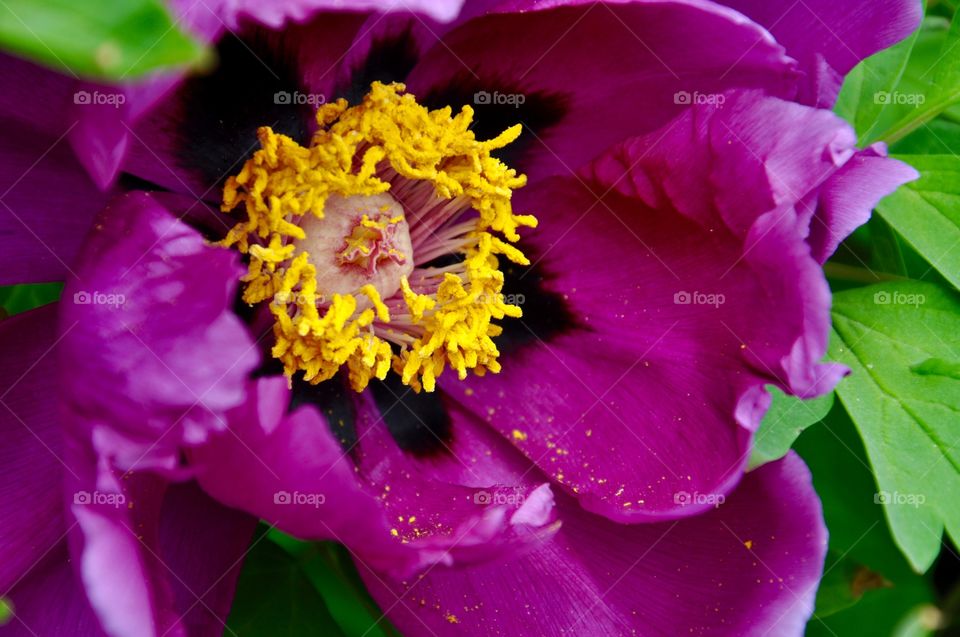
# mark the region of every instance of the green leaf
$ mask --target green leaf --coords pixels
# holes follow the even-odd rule
[[[0,596],[0,626],[7,624],[13,618],[14,610],[12,603],[6,598]]]
[[[751,469],[786,455],[793,443],[804,429],[820,421],[830,410],[834,401],[833,393],[810,400],[801,400],[795,397],[786,395],[776,387],[768,386],[773,398],[770,408],[765,416],[755,437],[750,463]]]
[[[941,115],[894,144],[889,148],[893,154],[960,154],[960,110],[955,105]]]
[[[879,271],[895,275],[907,275],[908,268],[902,247],[902,239],[880,215],[874,215],[869,222],[870,234],[872,242],[871,262]],[[875,284],[881,281],[870,281]]]
[[[209,57],[205,47],[178,27],[160,0],[113,0],[107,8],[97,2],[70,0],[3,0],[0,4],[0,47],[76,76],[112,81],[131,79],[153,70],[200,63]],[[39,103],[30,107],[43,108]]]
[[[816,615],[808,625],[807,636],[869,635],[877,637],[892,634],[892,627],[914,608],[928,603],[934,598],[930,585],[913,571],[896,546],[885,523],[882,508],[874,504],[875,484],[863,446],[855,427],[839,401],[821,423],[804,431],[794,446],[811,470],[815,488],[822,501],[824,516],[829,532],[829,552],[823,581],[817,597]],[[876,574],[887,585],[877,588],[853,584],[860,567]],[[863,592],[861,597],[854,596],[854,589]]]
[[[917,374],[911,368],[937,356],[960,360],[960,299],[934,285],[916,282],[883,284],[835,294],[833,315],[835,332],[830,349],[831,358],[850,367],[853,375],[841,382],[836,392],[860,432],[877,481],[877,505],[882,505],[896,543],[917,571],[925,571],[937,556],[944,527],[953,539],[960,539],[960,509],[955,502],[960,483],[960,381],[945,376]]]
[[[59,298],[63,288],[63,284],[57,283],[39,284],[8,286],[0,286],[0,318],[3,314],[10,315],[17,314],[55,301]]]
[[[846,77],[834,109],[836,113],[852,124],[861,140],[870,139],[878,125],[882,113],[888,106],[881,97],[893,94],[898,86],[909,61],[911,53],[920,34],[919,30],[909,37],[895,45],[876,54],[858,64]]]
[[[245,637],[302,637],[306,635],[320,635],[335,637],[343,635],[323,601],[293,558],[279,546],[265,538],[259,538],[246,558],[238,583],[233,605],[227,622],[229,634],[241,635]]]
[[[919,364],[911,367],[911,371],[918,374],[925,375],[937,375],[960,380],[960,363],[946,361],[936,358],[931,358]]]
[[[876,571],[844,555],[832,550],[828,552],[825,567],[825,573],[818,589],[816,603],[816,615],[821,618],[829,616],[852,606],[859,601],[866,592],[882,588],[889,588],[893,585]]]
[[[917,35],[906,67],[893,90],[877,93],[876,100],[885,102],[875,121],[868,130],[863,131],[860,140],[863,145],[882,140],[891,143],[897,142],[930,122],[960,100],[960,58],[957,47],[960,42],[960,16],[955,16],[952,25],[941,18],[928,18]]]
[[[270,538],[290,554],[296,560],[326,604],[335,620],[345,634],[372,637],[382,637],[398,635],[368,593],[346,549],[340,545],[332,542],[303,542],[273,529],[270,533]]]
[[[917,168],[921,174],[921,178],[902,187],[879,203],[877,211],[902,237],[955,287],[960,288],[960,250],[955,249],[960,245],[960,158],[954,156],[934,155],[930,156],[903,156],[897,157]]]
[[[934,635],[940,619],[940,612],[934,605],[924,605],[916,608],[897,625],[892,637],[928,637]]]

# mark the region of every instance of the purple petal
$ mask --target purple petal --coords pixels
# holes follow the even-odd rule
[[[119,198],[104,211],[86,242],[76,268],[77,277],[65,286],[60,321],[64,343],[60,353],[61,381],[72,428],[92,437],[99,452],[125,468],[153,466],[170,470],[177,466],[179,445],[200,444],[210,432],[226,426],[221,414],[245,400],[245,377],[258,362],[258,354],[243,324],[231,311],[240,269],[236,253],[208,245],[198,233],[181,222],[146,194],[134,193]]]
[[[60,281],[71,275],[71,268],[83,238],[95,216],[105,205],[108,198],[97,190],[77,162],[64,138],[50,137],[12,119],[0,118],[4,133],[0,142],[0,235],[4,248],[0,261],[0,285],[35,282]]]
[[[277,30],[288,22],[305,22],[317,14],[323,12],[349,11],[354,12],[410,12],[424,14],[442,22],[452,21],[457,15],[464,0],[411,0],[401,3],[391,0],[294,0],[275,0],[271,2],[265,2],[254,0],[226,0],[226,18],[231,28],[236,28],[244,19],[250,19]]]
[[[257,519],[218,505],[194,485],[169,486],[155,476],[131,474],[111,475],[109,479],[93,463],[93,454],[80,452],[71,456],[82,477],[77,481],[67,481],[71,516],[77,523],[71,527],[71,548],[83,589],[105,632],[112,637],[152,637],[220,634],[230,607],[236,580]]]
[[[184,79],[185,75],[180,71],[157,73],[150,77],[113,86],[93,83],[76,83],[72,100],[65,118],[72,123],[68,138],[79,160],[95,183],[103,190],[107,190],[117,177],[132,141],[132,130],[137,121]],[[178,27],[190,33],[204,42],[214,42],[224,30],[223,8],[218,6],[210,7],[207,3],[184,0],[171,0],[169,4]]]
[[[373,77],[388,81],[404,81],[404,76],[432,46],[441,42],[445,33],[465,21],[462,14],[455,22],[446,24],[407,13],[394,13],[386,15],[371,14],[357,33],[357,38],[335,57],[344,56],[338,65],[337,86],[346,90],[349,101],[356,101],[367,92]],[[380,68],[388,67],[395,77],[381,78]],[[469,5],[464,9],[477,10]]]
[[[211,499],[194,483],[172,487],[167,493],[160,516],[158,557],[164,562],[161,573],[168,577],[174,593],[174,608],[189,635],[211,635],[224,633],[224,624],[232,606],[236,582],[258,520],[235,510],[228,509]]]
[[[826,550],[826,534],[820,504],[810,482],[809,472],[798,457],[792,455],[749,474],[718,510],[676,522],[624,527],[583,511],[567,498],[560,499],[561,530],[540,548],[520,558],[464,569],[437,567],[422,578],[405,582],[386,580],[359,565],[373,595],[405,636],[479,634],[568,634],[598,636],[621,634],[663,635],[801,635],[811,612]]]
[[[825,353],[829,318],[829,291],[815,260],[808,257],[809,248],[794,241],[792,235],[805,239],[810,235],[811,201],[818,197],[822,186],[835,176],[856,154],[855,137],[849,126],[831,113],[748,92],[728,95],[721,106],[695,107],[668,127],[663,134],[630,141],[590,168],[600,184],[641,200],[650,207],[668,205],[710,231],[727,230],[738,238],[741,256],[722,267],[731,268],[745,261],[766,280],[766,297],[792,296],[792,312],[779,308],[783,318],[752,338],[745,330],[730,325],[747,346],[747,355],[766,372],[774,375],[787,391],[806,398],[829,391],[839,379],[840,367],[816,364]],[[792,280],[770,272],[771,267],[786,259],[799,274]],[[850,179],[840,183],[847,189],[870,187],[869,182]],[[888,165],[890,181],[899,179],[902,172],[893,163]],[[755,344],[761,337],[769,343],[761,346]]]
[[[104,637],[104,633],[90,607],[78,583],[68,557],[65,543],[60,543],[56,549],[9,592],[8,596],[14,607],[14,617],[4,629],[4,634],[16,637],[44,637],[58,635],[68,635],[72,637]]]
[[[519,507],[482,507],[471,499],[476,489],[459,488],[441,481],[429,482],[409,475],[409,484],[388,482],[391,466],[385,459],[372,477],[356,466],[334,437],[326,420],[312,407],[304,407],[285,415],[290,393],[283,378],[271,378],[258,381],[255,400],[230,415],[230,429],[190,453],[202,487],[221,502],[254,514],[290,533],[306,539],[332,539],[343,542],[361,559],[383,573],[408,574],[436,562],[472,561],[485,558],[511,546],[548,521],[542,512],[553,502],[548,489],[537,491],[524,511],[517,515]],[[421,536],[408,537],[406,524],[414,525],[418,513],[426,526]],[[394,487],[404,513],[403,526],[395,519],[398,512],[390,494]],[[445,511],[428,506],[442,503],[457,510]],[[443,515],[443,528],[429,515]],[[409,497],[416,488],[424,499]],[[393,456],[401,454],[395,446]]]
[[[51,394],[51,380],[55,375],[56,306],[50,305],[0,322],[0,424],[3,432],[3,458],[0,462],[0,515],[4,521],[3,532],[0,536],[0,590],[7,591],[40,561],[64,536],[65,528],[62,522],[60,488],[64,469],[56,399]]]
[[[626,142],[597,161],[580,179],[553,178],[517,193],[517,208],[540,215],[540,227],[526,239],[529,257],[538,264],[519,279],[529,294],[524,318],[506,334],[502,373],[470,380],[467,392],[445,383],[446,388],[501,433],[590,510],[622,522],[692,515],[710,505],[677,499],[682,491],[723,494],[733,487],[743,469],[751,437],[769,404],[766,383],[807,398],[831,390],[846,369],[821,362],[828,341],[830,293],[822,272],[805,241],[804,202],[852,156],[854,139],[843,122],[826,112],[753,94],[739,98],[731,95],[722,108],[695,107],[660,131]]]
[[[444,563],[481,561],[519,551],[552,531],[550,524],[553,520],[553,495],[547,482],[524,480],[524,468],[529,466],[518,453],[466,411],[441,397],[426,397],[449,417],[453,440],[445,441],[429,430],[429,410],[405,402],[407,388],[388,389],[389,385],[380,385],[381,398],[374,402],[369,391],[360,398],[361,407],[356,427],[358,440],[352,449],[358,471],[380,497],[382,506],[398,536],[405,542],[422,550],[428,547],[447,552]],[[403,451],[397,437],[411,443],[397,430],[405,425],[416,428],[432,452]],[[484,461],[495,456],[498,462]]]
[[[312,408],[304,408],[286,415],[290,397],[284,378],[260,379],[250,391],[251,401],[229,415],[230,429],[190,452],[190,459],[202,487],[220,502],[249,512],[288,532],[303,538],[329,539],[340,535],[378,568],[411,568],[410,560],[417,558],[391,539],[388,524],[374,496],[365,492],[358,481],[351,461],[331,434],[325,420]]]
[[[770,30],[779,43],[785,46],[789,55],[799,61],[805,74],[799,98],[804,103],[830,108],[835,101],[844,77],[859,61],[904,39],[918,27],[922,18],[922,4],[915,0],[848,0],[841,2],[830,0],[721,0],[721,2],[740,11]]]
[[[470,102],[478,111],[478,119],[496,124],[500,130],[486,132],[490,135],[521,121],[528,135],[517,144],[528,145],[521,166],[533,179],[548,174],[567,174],[625,136],[642,134],[658,128],[686,106],[685,96],[714,94],[734,87],[757,87],[776,95],[792,96],[795,82],[793,63],[767,32],[734,11],[706,2],[644,1],[600,3],[575,2],[511,3],[506,12],[479,17],[451,32],[425,56],[406,81],[412,93],[437,104]],[[494,101],[519,96],[524,103],[493,106]]]
[[[337,79],[355,37],[363,25],[372,18],[360,13],[332,13],[320,15],[308,24],[291,24],[281,32],[250,25],[225,37],[221,44],[218,65],[211,74],[184,83],[137,124],[123,170],[173,191],[218,204],[222,196],[222,182],[226,177],[239,171],[245,159],[259,147],[256,135],[257,127],[268,125],[296,137],[315,126],[313,117],[316,103],[333,99]],[[246,78],[246,84],[237,87],[235,77]],[[310,99],[311,103],[293,101]],[[284,92],[289,101],[282,102]]]
[[[89,610],[86,595],[93,601],[110,636],[160,635],[150,630],[157,626],[171,627],[170,635],[211,634],[211,628],[220,629],[229,610],[236,573],[256,520],[219,506],[193,487],[164,488],[162,482],[153,477],[128,474],[123,481],[100,462],[87,441],[71,437],[68,445],[62,444],[57,395],[51,395],[61,348],[68,335],[56,343],[57,306],[49,306],[0,322],[0,337],[5,343],[4,351],[17,359],[3,365],[3,418],[8,449],[13,455],[3,465],[19,477],[5,481],[10,489],[0,500],[7,507],[2,545],[3,567],[0,576],[14,603],[18,617],[12,630],[33,634],[102,635]],[[83,587],[75,586],[63,552],[53,547],[66,536],[71,529]],[[64,479],[72,523],[64,524],[62,516]]]
[[[17,120],[21,124],[25,124],[51,138],[56,139],[66,134],[71,123],[65,115],[73,103],[77,79],[8,54],[0,53],[0,77],[4,77],[4,89],[0,94],[0,118]],[[5,133],[15,130],[14,126],[4,125]]]
[[[103,190],[107,190],[116,178],[130,141],[130,115],[125,92],[119,88],[85,83],[78,84],[76,94],[81,101],[70,108],[68,115],[73,124],[68,135],[68,139],[78,160],[98,187]]]
[[[881,198],[891,193],[903,184],[919,178],[919,173],[907,164],[887,158],[886,149],[882,144],[877,144],[859,152],[827,181],[820,190],[816,211],[812,221],[808,241],[812,248],[814,257],[821,263],[825,262],[835,251],[840,243],[858,227],[868,221],[872,211]]]

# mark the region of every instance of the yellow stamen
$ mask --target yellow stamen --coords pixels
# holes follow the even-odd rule
[[[345,365],[353,388],[360,392],[372,378],[384,379],[392,366],[411,387],[433,391],[436,378],[448,364],[462,380],[470,369],[478,375],[499,371],[498,351],[492,339],[503,331],[492,320],[522,315],[519,307],[505,303],[497,254],[521,265],[530,263],[514,245],[520,227],[536,227],[534,216],[513,214],[511,194],[527,180],[490,154],[518,138],[522,128],[517,124],[490,141],[477,141],[470,127],[474,111],[467,105],[455,116],[449,107],[430,111],[404,92],[404,85],[374,83],[362,103],[349,108],[344,99],[322,106],[316,115],[320,127],[307,148],[265,126],[257,130],[261,148],[225,186],[222,210],[228,213],[243,204],[247,218],[237,223],[222,242],[251,257],[242,299],[251,304],[271,300],[276,342],[273,351],[289,377],[301,370],[306,381],[317,383],[330,378]],[[464,199],[478,214],[475,228],[465,236],[463,274],[445,273],[434,295],[415,292],[406,277],[400,280],[401,294],[415,330],[397,355],[376,332],[374,323],[390,324],[390,314],[376,288],[367,284],[355,294],[325,296],[317,283],[317,271],[308,251],[295,243],[306,236],[298,221],[307,214],[323,218],[325,201],[331,196],[369,196],[387,192],[392,185],[377,174],[387,166],[403,179],[429,182],[439,199]],[[337,256],[342,262],[373,268],[379,259],[394,258],[402,261],[413,257],[394,249],[374,255],[377,241],[402,217],[374,220],[365,214],[347,237]],[[374,307],[358,310],[358,295],[365,296]]]

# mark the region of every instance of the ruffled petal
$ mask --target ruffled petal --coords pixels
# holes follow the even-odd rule
[[[784,249],[804,274],[802,285],[785,280],[778,285],[792,288],[803,300],[794,315],[803,319],[803,330],[787,356],[776,346],[751,345],[749,353],[790,392],[806,399],[829,391],[842,375],[839,365],[817,365],[827,346],[829,294],[818,268],[806,256],[804,248],[790,241],[791,230],[806,240],[815,262],[822,262],[843,238],[868,219],[871,207],[884,195],[917,176],[916,171],[901,162],[886,158],[879,145],[858,152],[852,128],[832,113],[750,93],[730,94],[721,106],[695,108],[674,122],[661,137],[650,136],[623,144],[624,153],[611,153],[590,168],[600,183],[655,207],[667,201],[685,216],[708,228],[720,223],[743,240],[741,260],[753,262],[757,271],[776,266]],[[777,236],[791,247],[777,248]],[[773,122],[792,122],[788,128]]]
[[[444,379],[444,386],[501,433],[590,510],[620,521],[673,518],[699,513],[735,485],[746,463],[751,436],[770,403],[764,386],[772,383],[797,396],[810,397],[829,391],[846,371],[842,366],[820,363],[828,342],[830,291],[808,244],[810,199],[855,153],[850,129],[830,113],[756,94],[730,95],[722,107],[696,106],[658,132],[620,144],[584,171],[580,179],[551,178],[517,193],[517,206],[540,216],[540,227],[525,240],[533,268],[508,268],[505,292],[521,305],[525,317],[507,324],[501,338],[503,372],[468,381],[467,391]],[[687,499],[683,493],[700,493],[704,497]]]
[[[176,469],[180,445],[199,445],[211,431],[226,427],[222,414],[245,400],[245,378],[260,358],[243,324],[231,311],[241,270],[236,253],[206,244],[203,238],[144,193],[131,193],[118,199],[103,212],[87,239],[76,269],[77,276],[65,287],[60,322],[64,341],[60,353],[60,377],[71,428],[81,430],[84,438],[91,438],[99,452],[121,467]]]
[[[71,519],[71,547],[82,588],[107,636],[114,637],[202,636],[222,633],[231,605],[235,583],[257,519],[221,506],[192,484],[169,486],[155,476],[130,473],[107,475],[94,464],[95,457],[76,448],[70,455],[81,479],[68,481],[69,510]]]
[[[548,174],[568,174],[623,137],[642,134],[657,129],[689,104],[734,87],[759,87],[774,95],[791,96],[795,88],[794,64],[766,31],[734,11],[709,2],[657,1],[625,2],[513,2],[502,8],[502,12],[478,17],[453,30],[420,61],[407,82],[409,90],[432,107],[470,105],[476,110],[476,131],[480,138],[492,137],[520,121],[526,133],[509,150],[511,162],[535,179]]]
[[[552,538],[526,556],[465,569],[437,567],[419,579],[402,582],[386,579],[358,564],[376,600],[404,635],[526,635],[569,634],[595,636],[642,634],[654,636],[696,635],[801,636],[810,616],[826,550],[826,534],[820,505],[803,462],[793,454],[748,474],[737,490],[714,511],[676,522],[624,527],[585,512],[567,497],[558,502],[562,529]]]
[[[450,563],[487,558],[535,536],[537,530],[548,523],[553,500],[548,488],[539,490],[523,513],[517,514],[521,504],[477,503],[470,498],[477,491],[438,481],[431,483],[408,475],[409,485],[390,482],[390,465],[381,462],[372,475],[356,465],[332,433],[330,423],[313,407],[305,406],[285,414],[291,396],[282,377],[258,380],[254,401],[230,414],[230,430],[214,438],[210,443],[191,451],[191,460],[202,488],[222,502],[257,515],[287,532],[306,539],[332,539],[343,542],[366,563],[381,572],[409,574],[437,562]],[[354,419],[343,410],[350,410],[346,397],[326,396],[324,411],[332,419]],[[407,533],[407,524],[415,525],[418,513],[427,525],[423,534]],[[410,498],[412,490],[417,489],[424,499]],[[395,517],[402,508],[404,515],[403,526]],[[444,516],[442,527],[430,515]],[[457,510],[443,511],[439,503]],[[373,426],[372,420],[364,420],[366,427]],[[391,501],[393,486],[398,497]],[[394,445],[393,456],[401,454]]]
[[[0,322],[0,336],[6,344],[2,352],[17,358],[2,366],[7,378],[2,382],[6,447],[13,454],[3,466],[18,476],[5,481],[10,491],[0,501],[11,508],[5,517],[2,580],[18,615],[9,630],[32,634],[104,635],[88,605],[88,594],[110,635],[160,635],[148,630],[161,625],[171,628],[171,635],[206,635],[221,630],[230,606],[235,575],[257,520],[219,506],[190,486],[164,490],[161,480],[128,474],[121,481],[113,471],[98,469],[98,459],[87,444],[73,438],[64,446],[56,396],[50,396],[56,385],[58,351],[56,306],[49,306]],[[70,532],[73,537],[84,587],[77,586],[63,550],[56,547]],[[69,523],[63,523],[63,483],[69,508]]]
[[[391,542],[388,523],[373,496],[364,492],[359,484],[351,461],[332,435],[323,418],[314,409],[301,409],[285,415],[290,396],[284,378],[259,379],[251,390],[251,401],[229,415],[230,429],[190,452],[190,459],[202,487],[220,502],[249,512],[298,537],[320,539],[329,539],[340,535],[378,568],[410,568],[417,557],[409,554],[396,542]]]
[[[770,30],[779,43],[785,46],[788,54],[799,61],[805,76],[802,83],[799,98],[803,103],[829,108],[835,101],[844,77],[859,61],[904,39],[918,27],[922,18],[922,4],[914,0],[847,0],[841,3],[830,0],[806,0],[799,2],[788,0],[719,0],[723,4],[735,8]]]
[[[194,487],[168,485],[168,479],[186,477],[182,448],[199,444],[226,426],[225,413],[246,401],[246,379],[259,357],[243,324],[231,311],[240,269],[235,253],[211,245],[145,193],[131,193],[115,200],[99,217],[77,260],[77,278],[67,284],[60,310],[59,386],[67,443],[66,499],[69,509],[72,555],[88,598],[106,633],[112,637],[202,634],[221,626],[228,609],[236,570],[256,520],[216,505]]]
[[[883,144],[876,144],[859,152],[837,172],[829,178],[820,190],[815,213],[810,225],[810,235],[808,239],[816,259],[823,264],[834,252],[840,243],[858,227],[868,221],[873,209],[883,196],[890,194],[903,184],[919,178],[919,173],[912,167],[905,163],[887,158],[886,149]]]

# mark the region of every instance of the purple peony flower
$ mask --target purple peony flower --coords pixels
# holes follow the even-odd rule
[[[67,280],[62,302],[0,322],[2,425],[7,436],[2,582],[17,610],[13,630],[36,635],[219,635],[258,518],[304,539],[334,539],[348,546],[378,603],[405,634],[802,634],[827,550],[820,506],[803,463],[794,455],[744,475],[752,436],[769,404],[768,383],[803,398],[828,392],[846,370],[820,361],[826,349],[830,296],[820,265],[885,195],[916,174],[875,147],[857,151],[852,130],[827,110],[845,73],[861,58],[907,35],[920,18],[914,2],[790,3],[669,1],[468,4],[452,24],[409,13],[328,12],[324,2],[227,2],[183,19],[218,44],[220,66],[206,77],[157,79],[128,89],[123,113],[68,103],[76,82],[5,58],[16,97],[0,104],[9,135],[1,142],[5,282]],[[456,3],[421,3],[437,19],[452,19]],[[51,109],[22,108],[41,94]]]

